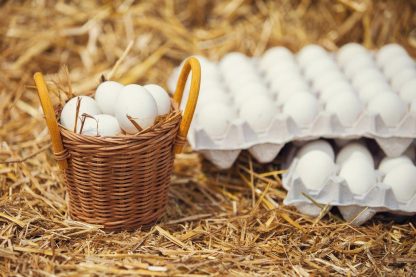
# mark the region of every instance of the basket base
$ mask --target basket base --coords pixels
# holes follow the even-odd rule
[[[160,210],[159,212],[154,214],[151,219],[149,218],[145,221],[133,221],[128,219],[116,222],[97,222],[96,219],[80,217],[71,212],[69,214],[71,219],[78,221],[84,222],[90,224],[99,225],[104,226],[100,229],[106,232],[119,232],[128,231],[130,232],[138,230],[148,230],[159,222],[164,213],[164,210]]]

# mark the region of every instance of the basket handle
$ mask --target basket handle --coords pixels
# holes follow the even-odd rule
[[[192,76],[190,90],[188,100],[185,108],[184,113],[182,120],[180,124],[179,131],[174,148],[174,153],[181,153],[184,146],[189,128],[193,117],[197,102],[200,88],[201,70],[199,61],[195,57],[190,57],[185,61],[180,73],[178,80],[176,89],[174,94],[173,99],[179,106],[182,100],[184,89],[190,72],[192,71]]]
[[[55,157],[61,156],[63,157],[58,159],[58,164],[61,170],[65,170],[68,166],[67,161],[64,155],[64,149],[59,129],[54,109],[49,96],[47,86],[44,80],[42,73],[38,72],[34,74],[34,78],[38,93],[40,101],[45,117],[47,125],[51,138],[52,147]]]

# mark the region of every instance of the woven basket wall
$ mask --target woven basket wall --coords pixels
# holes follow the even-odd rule
[[[68,167],[65,171],[65,180],[70,198],[69,209],[72,218],[90,223],[103,225],[106,230],[130,230],[145,225],[150,225],[159,219],[164,212],[166,205],[174,158],[173,148],[181,119],[180,113],[176,111],[170,114],[166,120],[145,132],[135,136],[131,135],[109,138],[95,137],[76,134],[59,126],[65,151],[56,159],[66,158],[68,162]]]

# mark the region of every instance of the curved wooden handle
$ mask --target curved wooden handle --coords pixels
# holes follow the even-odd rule
[[[57,121],[55,114],[54,109],[49,96],[47,87],[43,77],[42,73],[38,72],[34,74],[34,78],[42,108],[44,113],[48,129],[51,137],[52,147],[54,154],[57,155],[63,153],[64,149]],[[68,165],[66,159],[61,159],[57,161],[60,169],[65,170]]]
[[[186,141],[187,134],[193,117],[197,102],[200,88],[201,70],[199,61],[195,57],[190,57],[185,61],[179,76],[176,89],[174,94],[173,99],[179,106],[182,100],[184,89],[190,72],[192,71],[192,76],[190,90],[187,103],[185,108],[183,117],[180,125],[179,132],[177,137],[177,141],[174,148],[175,153],[179,153],[181,152]]]

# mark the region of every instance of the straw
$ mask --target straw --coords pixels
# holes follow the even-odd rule
[[[52,88],[54,80],[63,79],[62,65],[67,64],[74,95],[93,94],[102,74],[108,74],[118,61],[111,80],[126,82],[165,84],[172,69],[190,55],[201,54],[216,60],[231,51],[240,51],[249,55],[259,55],[272,46],[283,45],[295,52],[308,43],[317,43],[335,52],[343,43],[356,42],[375,48],[391,42],[400,42],[412,56],[416,56],[415,8],[411,1],[368,1],[348,0],[326,1],[210,1],[13,1],[6,1],[0,5],[0,68],[0,161],[24,160],[16,163],[0,163],[0,275],[9,276],[157,275],[200,276],[212,275],[223,276],[329,275],[374,276],[384,275],[413,276],[416,269],[415,218],[398,222],[401,218],[382,214],[363,226],[354,227],[327,214],[317,222],[282,204],[285,193],[279,182],[281,166],[278,160],[268,165],[260,165],[253,160],[250,168],[246,153],[242,153],[235,168],[224,172],[217,169],[188,148],[176,158],[166,213],[159,224],[149,230],[105,234],[99,226],[73,220],[68,217],[67,191],[51,151],[41,151],[50,142],[32,80],[33,72],[44,71],[54,104],[62,103],[59,96],[66,100],[68,83]],[[245,183],[252,178],[255,190]],[[269,206],[269,198],[279,205]]]

